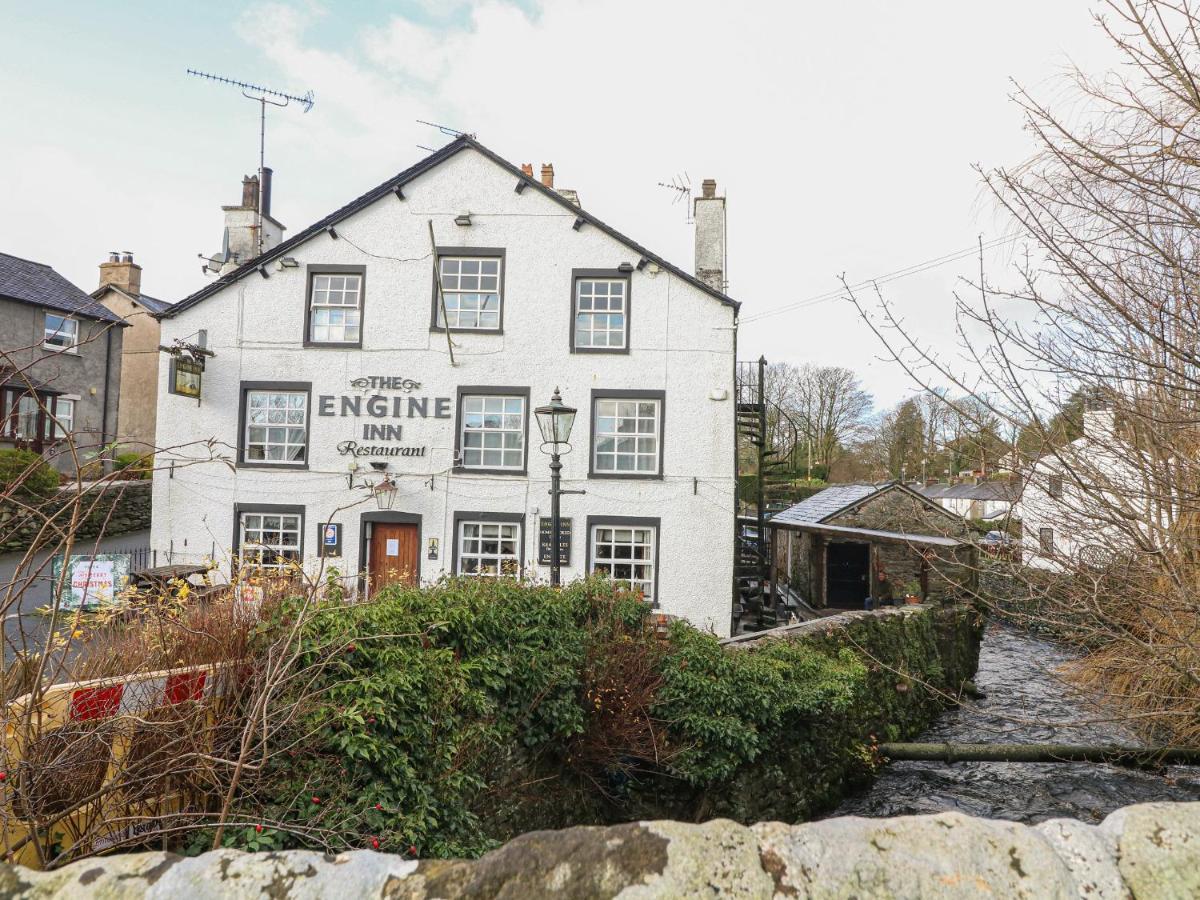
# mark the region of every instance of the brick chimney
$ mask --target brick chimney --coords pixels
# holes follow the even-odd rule
[[[541,167],[541,182],[545,187],[554,189],[554,168],[552,163],[543,163]]]
[[[531,163],[523,163],[520,168],[523,174],[530,178],[534,178],[534,173],[533,168]]]
[[[141,276],[141,267],[133,261],[133,257],[130,252],[118,253],[114,251],[109,254],[108,260],[100,264],[100,287],[111,285],[133,296],[140,296]]]
[[[726,199],[716,195],[716,183],[714,179],[705,179],[702,183],[700,196],[694,199],[695,243],[695,276],[714,289],[723,292],[725,288],[726,242]]]

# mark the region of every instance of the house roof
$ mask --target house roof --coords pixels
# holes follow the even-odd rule
[[[277,258],[285,256],[294,248],[400,188],[467,148],[474,149],[523,183],[562,206],[579,218],[621,242],[646,259],[653,262],[712,297],[736,310],[740,305],[723,293],[650,251],[537,180],[524,174],[518,167],[499,156],[469,135],[461,135],[413,166],[379,185],[280,244],[250,260],[235,270],[222,276],[198,291],[174,304],[160,315],[170,317],[195,305],[224,288],[257,271],[259,267]]]
[[[131,300],[141,305],[149,312],[153,314],[162,314],[172,307],[171,303],[157,299],[145,294],[132,294],[113,284],[100,285],[90,296],[98,300],[109,290],[117,291]]]
[[[61,312],[124,325],[128,324],[119,316],[106,309],[89,295],[47,265],[0,252],[0,297]]]

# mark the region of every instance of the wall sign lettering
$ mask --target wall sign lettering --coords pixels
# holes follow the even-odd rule
[[[346,417],[393,421],[367,421],[361,424],[360,440],[342,440],[336,447],[338,454],[355,457],[426,457],[430,448],[426,446],[368,443],[377,441],[398,442],[404,438],[404,427],[394,419],[452,419],[452,397],[404,396],[421,387],[421,383],[407,377],[372,375],[351,379],[350,387],[365,391],[399,391],[403,395],[366,394],[318,395],[316,414],[323,417]]]
[[[551,548],[553,543],[553,520],[548,517],[539,517],[538,539],[538,552],[539,564],[548,566],[552,564]],[[559,548],[559,566],[570,566],[572,526],[572,518],[560,517]]]

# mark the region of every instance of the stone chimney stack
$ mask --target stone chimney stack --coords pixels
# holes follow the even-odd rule
[[[554,189],[554,168],[552,163],[543,163],[541,167],[541,181],[544,186],[551,189]]]
[[[726,284],[726,199],[716,195],[716,183],[714,179],[705,179],[702,183],[700,196],[694,199],[695,245],[695,276],[713,289],[724,292]]]
[[[100,264],[100,287],[111,285],[133,296],[140,296],[141,274],[142,268],[133,261],[133,256],[128,250],[121,254],[114,251],[109,254],[108,260]]]
[[[246,175],[242,180],[241,203],[222,207],[224,214],[224,230],[221,251],[213,255],[204,266],[205,272],[225,274],[275,246],[282,241],[285,228],[271,214],[272,169],[264,167],[260,174]],[[259,218],[260,190],[262,203],[260,223]],[[261,242],[259,232],[261,226]]]

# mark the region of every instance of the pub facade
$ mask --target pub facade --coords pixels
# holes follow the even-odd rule
[[[175,563],[215,561],[226,578],[245,560],[268,566],[300,563],[311,576],[334,569],[356,590],[370,590],[394,580],[427,581],[449,573],[480,577],[519,572],[546,579],[550,561],[550,470],[533,412],[559,389],[563,402],[578,409],[563,466],[560,554],[563,581],[595,570],[635,586],[658,609],[727,635],[735,518],[735,303],[721,291],[724,228],[698,227],[696,274],[682,271],[583,210],[573,192],[554,190],[552,170],[538,180],[465,135],[295,236],[226,273],[164,314],[160,379],[152,545]],[[725,206],[709,187],[697,202],[698,223]]]

